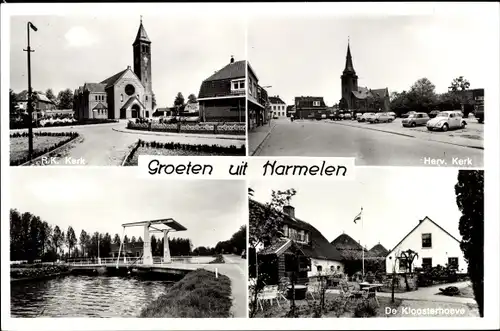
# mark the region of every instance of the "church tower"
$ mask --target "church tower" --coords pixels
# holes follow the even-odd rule
[[[352,100],[352,92],[358,90],[358,76],[357,76],[353,66],[351,53],[350,48],[350,42],[348,39],[348,44],[347,51],[345,68],[341,76],[341,87],[342,89],[341,94],[342,96],[341,103],[344,103],[344,107],[347,107],[347,109],[353,109]]]
[[[152,95],[152,88],[151,65],[151,42],[142,23],[142,16],[141,19],[139,29],[135,40],[133,44],[134,70],[135,73],[143,84],[145,88],[146,94]]]

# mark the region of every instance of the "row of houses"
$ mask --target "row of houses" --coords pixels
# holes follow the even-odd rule
[[[460,247],[460,241],[428,217],[418,221],[414,228],[405,236],[393,248],[389,250],[379,243],[369,250],[344,232],[329,243],[324,235],[311,224],[297,218],[294,206],[284,206],[282,213],[283,223],[282,236],[276,239],[270,244],[257,251],[260,270],[265,269],[270,278],[269,283],[277,282],[291,271],[298,272],[298,278],[307,278],[324,273],[339,273],[351,275],[358,270],[346,270],[350,261],[356,260],[360,261],[363,254],[365,261],[378,260],[385,266],[385,273],[402,273],[407,272],[406,263],[400,253],[409,249],[414,251],[419,255],[413,262],[413,267],[430,267],[450,265],[456,268],[458,273],[467,273],[467,266]],[[251,199],[250,204],[250,211],[254,208],[265,208],[263,204]],[[250,271],[255,270],[255,260],[250,255]]]

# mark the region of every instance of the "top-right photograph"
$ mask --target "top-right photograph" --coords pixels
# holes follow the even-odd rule
[[[248,21],[248,143],[250,156],[354,157],[357,166],[404,166],[483,167],[485,114],[484,99],[488,76],[491,72],[488,47],[492,44],[486,37],[489,23],[473,17],[427,16],[342,17],[295,17],[255,18]]]

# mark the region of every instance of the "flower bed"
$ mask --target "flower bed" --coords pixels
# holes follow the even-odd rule
[[[70,126],[85,125],[94,124],[98,124],[117,123],[119,120],[109,119],[88,119],[79,121],[74,119],[63,118],[61,119],[43,119],[32,125],[35,127],[53,127]],[[28,128],[27,124],[23,121],[10,121],[10,129],[14,130],[15,129],[26,129]]]
[[[34,159],[47,153],[73,140],[79,136],[79,134],[75,132],[34,132],[34,152],[32,158]],[[15,133],[10,135],[10,166],[16,166],[29,162],[28,149],[28,135],[27,131],[22,133]]]
[[[189,134],[215,134],[238,135],[246,135],[246,125],[241,123],[199,123],[195,124],[177,123],[170,123],[151,121],[152,122],[142,121],[129,121],[127,125],[127,129],[138,130],[160,132],[191,133]]]

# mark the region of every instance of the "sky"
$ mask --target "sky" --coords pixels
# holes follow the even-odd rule
[[[87,232],[109,232],[112,237],[117,233],[121,235],[123,223],[166,218],[170,217],[186,227],[187,231],[170,233],[170,237],[190,238],[194,247],[203,246],[213,247],[220,241],[228,240],[242,225],[247,224],[246,213],[248,200],[245,181],[189,180],[159,180],[137,179],[135,170],[131,169],[103,168],[105,167],[74,170],[69,168],[36,168],[11,169],[11,207],[23,212],[29,211],[53,226],[58,225],[64,232],[71,224],[78,238],[82,228]],[[126,228],[127,237],[143,236],[143,229],[139,227]]]
[[[442,16],[437,14],[433,16],[339,17],[291,17],[255,18],[249,21],[248,40],[248,59],[255,70],[261,86],[273,86],[267,90],[270,95],[278,95],[288,104],[293,104],[294,96],[323,96],[328,107],[338,103],[341,97],[341,82],[340,77],[345,67],[348,39],[349,39],[354,68],[358,76],[358,85],[374,89],[387,87],[389,92],[409,90],[412,84],[420,78],[427,77],[436,87],[436,93],[445,93],[453,78],[463,75],[471,84],[470,88],[484,88],[491,70],[484,56],[490,52],[491,41],[484,37],[491,29],[491,21],[483,20],[479,17]]]
[[[356,179],[352,181],[327,181],[305,180],[273,181],[255,180],[248,183],[254,191],[254,199],[264,203],[270,201],[272,190],[296,189],[297,193],[291,200],[291,205],[295,207],[295,216],[317,228],[330,243],[344,232],[369,249],[380,242],[386,249],[391,249],[418,224],[419,220],[429,217],[460,241],[461,239],[458,228],[458,224],[461,214],[456,204],[454,186],[457,182],[458,170],[441,168],[415,168],[411,169],[386,167],[382,168],[368,168],[362,167],[356,169]],[[354,219],[362,209],[363,222],[354,223]]]
[[[38,28],[38,32],[31,32],[31,46],[35,51],[32,55],[32,85],[35,90],[44,91],[51,87],[55,94],[66,88],[74,90],[86,82],[97,83],[133,65],[133,45],[140,23],[140,13],[134,16],[126,15],[74,16],[17,16],[11,18],[11,39],[10,46],[11,87],[16,93],[27,88],[27,64],[25,48],[27,44],[26,29],[26,22],[30,21]],[[232,54],[236,60],[243,60],[245,56],[245,24],[235,18],[215,19],[211,17],[195,16],[187,20],[185,15],[169,16],[163,12],[161,16],[143,15],[143,24],[151,41],[153,93],[155,93],[158,107],[172,106],[177,93],[182,92],[185,98],[193,92],[197,97],[202,81],[229,63]]]

